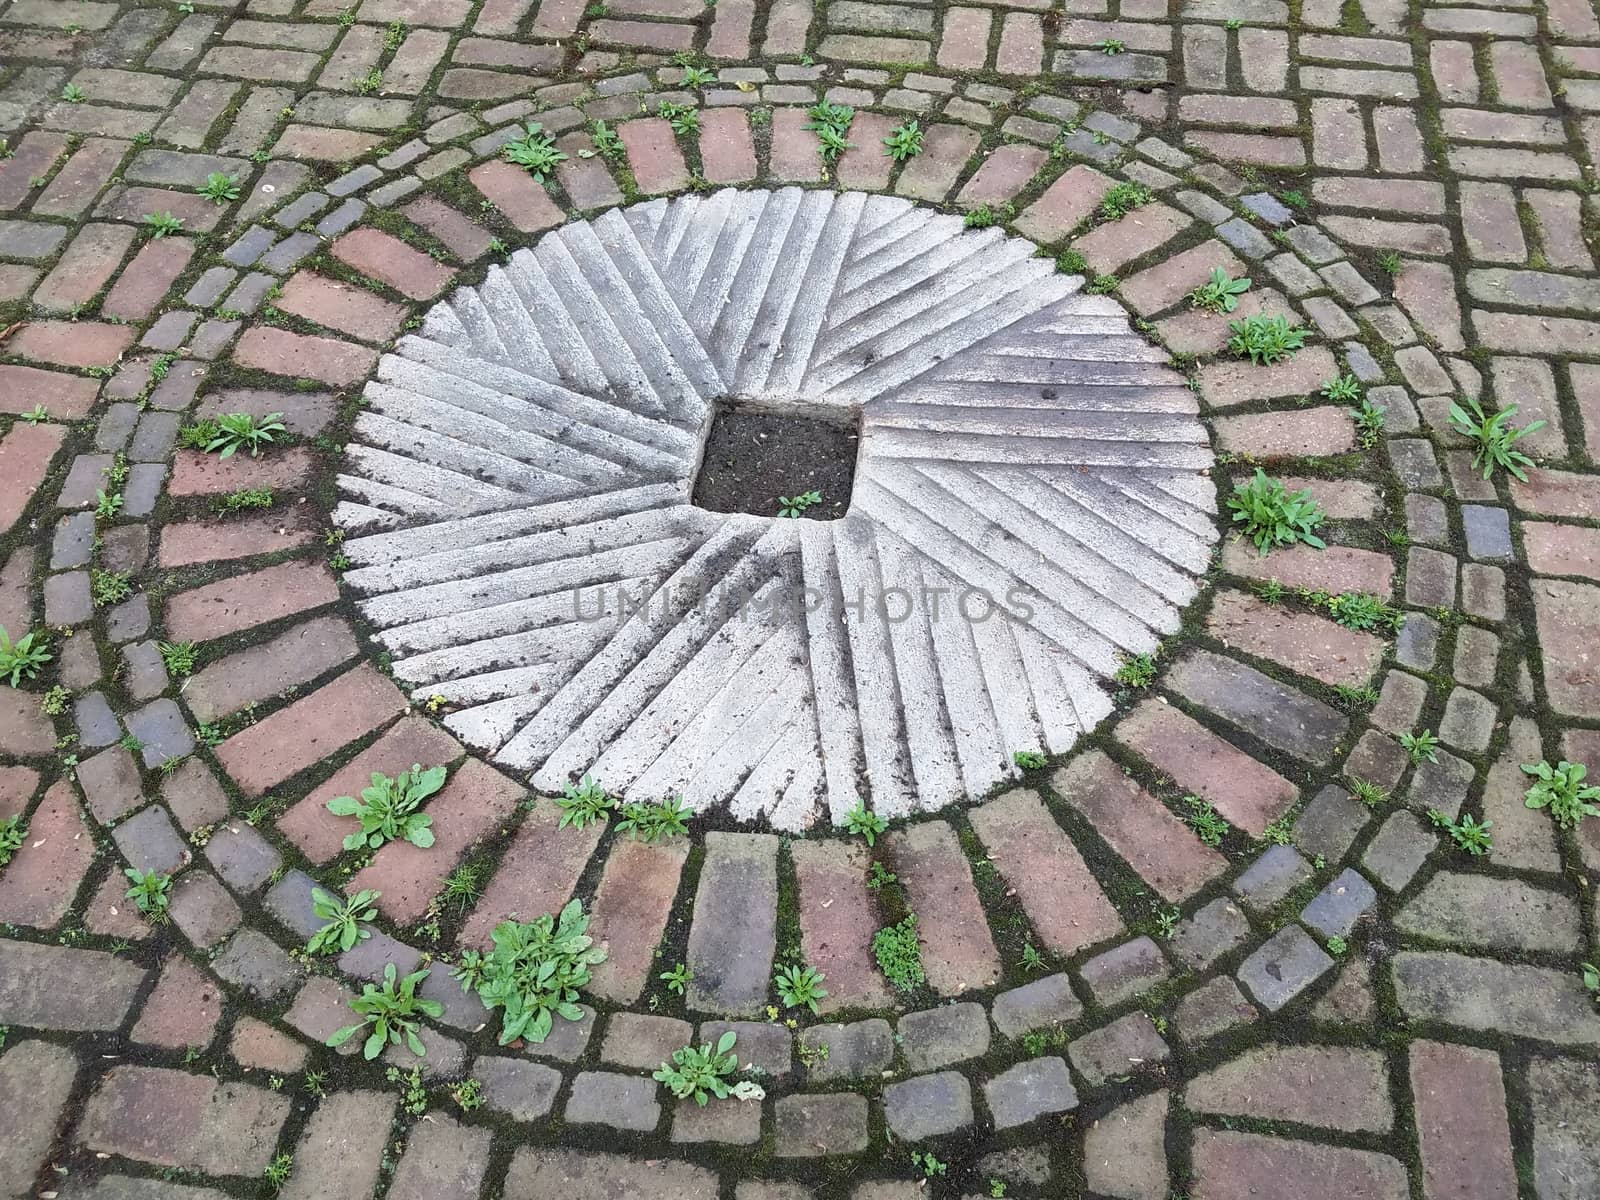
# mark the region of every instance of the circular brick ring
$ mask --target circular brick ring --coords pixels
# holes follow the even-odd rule
[[[438,305],[382,359],[355,424],[338,512],[352,569],[344,577],[415,701],[441,696],[454,707],[446,727],[548,793],[587,772],[630,800],[681,795],[694,810],[727,805],[735,818],[797,831],[867,801],[885,818],[938,809],[1021,777],[1016,757],[1063,753],[1113,710],[1106,685],[1122,663],[1176,632],[1216,540],[1213,459],[1195,397],[1162,351],[1134,332],[1120,306],[1039,256],[1033,243],[892,197],[783,188],[654,201],[564,225]],[[711,512],[689,501],[715,413],[731,397],[766,412],[815,414],[859,428],[860,447],[848,509],[836,523]]]
[[[1250,841],[1231,843],[1222,855],[1198,843],[1190,829],[1154,796],[1176,785],[1219,800],[1239,793],[1247,806],[1230,812],[1243,834],[1260,835],[1272,814],[1291,816],[1304,793],[1270,767],[1176,710],[1149,700],[1133,709],[1115,728],[1112,758],[1099,748],[1066,761],[1051,780],[1058,794],[1048,809],[1024,793],[1010,793],[959,818],[960,836],[948,816],[911,824],[883,849],[900,873],[906,901],[927,918],[919,927],[932,995],[955,996],[994,986],[1011,971],[1002,964],[961,838],[975,835],[1046,949],[1077,970],[1094,997],[1093,1011],[1078,1016],[1077,1001],[1053,1011],[1085,1036],[1121,1006],[1121,996],[1139,993],[1166,977],[1161,955],[1147,936],[1125,939],[1126,931],[1152,927],[1150,915],[1111,901],[1073,843],[1081,820],[1161,898],[1190,913],[1176,928],[1175,952],[1185,968],[1199,971],[1226,963],[1257,1002],[1276,1012],[1326,975],[1333,964],[1295,924],[1267,937],[1240,917],[1227,893],[1252,897],[1252,908],[1269,908],[1281,895],[1305,885],[1310,867],[1284,846],[1273,846],[1243,873],[1228,864]],[[724,945],[730,927],[770,938],[779,896],[776,844],[760,834],[699,834],[698,883],[693,897],[676,897],[685,855],[665,848],[640,849],[619,838],[604,846],[600,831],[557,835],[553,810],[541,805],[497,851],[499,866],[476,909],[457,931],[458,945],[478,944],[504,914],[554,910],[579,884],[589,858],[603,856],[595,898],[596,932],[610,943],[614,959],[597,974],[594,996],[604,1004],[631,1006],[647,987],[660,933],[676,910],[692,922],[684,954],[701,975],[686,1001],[692,1012],[754,1015],[768,993],[768,977],[758,970],[729,981],[717,956],[740,957],[747,948],[736,940]],[[381,401],[396,369],[450,372],[481,391],[492,376],[503,382],[514,365],[463,348],[496,324],[484,300],[507,281],[519,299],[515,265],[554,252],[561,239],[546,236],[538,250],[513,254],[510,270],[491,266],[484,282],[421,315],[422,337],[403,339],[378,367],[372,420],[358,419],[335,517],[351,534],[343,551],[356,562],[387,537],[404,538],[416,517],[391,494],[379,503],[370,467],[375,453],[370,432],[384,417]],[[808,960],[824,969],[834,991],[826,1010],[906,1007],[876,973],[868,942],[880,908],[867,888],[869,856],[850,843],[819,841],[784,853],[801,900],[801,934]],[[1220,349],[1193,313],[1173,308],[1190,286],[1219,259],[1237,274],[1246,270],[1219,241],[1193,243],[1164,261],[1150,253],[1167,235],[1150,240],[1140,216],[1096,225],[1065,243],[1090,253],[1091,263],[1136,262],[1143,268],[1122,289],[1139,311],[1159,318],[1151,327],[1189,354]],[[1294,753],[1326,765],[1346,724],[1296,690],[1283,688],[1235,659],[1200,648],[1180,665],[1182,681],[1171,681],[1188,704],[1214,707],[1271,749],[1283,749],[1273,709],[1311,739]],[[1254,395],[1248,369],[1216,362],[1189,383],[1233,424],[1221,439],[1233,453],[1261,437],[1271,458],[1309,452],[1272,443],[1280,426],[1302,424],[1296,414],[1255,413],[1275,395],[1308,389],[1292,382]],[[325,794],[389,756],[396,771],[419,744],[409,718],[284,814],[278,828],[320,863],[334,853],[316,819]],[[1056,244],[1119,178],[1079,166],[1058,177],[1017,221],[1035,237]],[[1272,560],[1306,583],[1365,585],[1387,593],[1391,577],[1375,566],[1387,557],[1360,551],[1330,555],[1327,567],[1299,556]],[[490,160],[471,173],[474,181],[494,195],[497,207],[516,207],[534,231],[559,223],[559,215],[540,188],[524,195],[525,176]],[[476,807],[493,797],[464,844],[482,844],[488,822],[502,821],[514,800],[514,788],[470,765],[456,768]],[[266,898],[275,922],[301,934],[311,877],[294,870]],[[1360,826],[1339,788],[1325,788],[1306,809],[1308,844],[1324,836],[1331,806],[1335,823]],[[399,929],[421,914],[430,889],[426,881],[389,877],[398,883],[381,907]],[[403,964],[417,962],[419,952],[387,936],[340,965],[356,978],[371,977],[384,955]],[[1105,1039],[1163,1059],[1161,1040],[1130,1015],[1113,1022]],[[1258,259],[1264,252],[1234,214],[1207,200],[1204,219]],[[1229,980],[1215,980],[1195,994],[1195,1022],[1208,1021],[1240,995]],[[1241,638],[1254,653],[1280,659],[1290,672],[1318,672],[1316,662],[1301,663],[1270,629],[1264,639]],[[1237,592],[1224,621],[1206,636],[1225,640],[1252,624],[1273,625],[1265,613],[1241,607]],[[376,277],[393,280],[357,228],[341,258],[352,265],[365,260]],[[639,206],[634,213],[708,208],[717,198],[689,197]],[[1224,557],[1225,570],[1238,576],[1269,577],[1251,553]],[[449,275],[418,262],[417,295],[433,295]],[[345,576],[359,592],[385,568],[379,556]],[[384,884],[390,866],[381,857],[348,887]],[[607,922],[607,910],[628,898],[637,929]],[[1241,310],[1273,311],[1283,300],[1267,288]],[[1164,356],[1139,339],[1128,339],[1150,366],[1165,372]],[[1315,379],[1334,369],[1332,356],[1316,351],[1305,376]],[[614,210],[608,218],[565,226],[576,232],[631,219]],[[479,1018],[450,1006],[445,1024],[467,1028]],[[1173,210],[1158,205],[1157,229],[1182,226]],[[840,901],[828,921],[806,908],[808,897],[825,909]],[[815,523],[761,521],[764,528],[806,528]],[[313,1035],[325,1017],[312,1016],[295,1026]],[[831,193],[803,192],[815,203],[839,203]],[[1121,309],[1102,299],[1103,313],[1122,324]],[[430,342],[451,347],[448,359],[425,349]],[[929,223],[951,219],[902,208]],[[1334,243],[1307,239],[1319,257]],[[1077,814],[1063,829],[1059,815],[1070,809]],[[1327,868],[1334,871],[1345,850],[1336,850]],[[1342,514],[1379,518],[1377,509]],[[1025,1003],[999,996],[997,1006]],[[369,596],[357,599],[375,617]],[[220,761],[234,761],[223,744]],[[1209,516],[1197,534],[1213,529]],[[1369,670],[1378,658],[1366,649]]]
[[[429,442],[437,446],[438,438],[412,435],[409,445],[395,440],[379,446],[385,422],[394,422],[393,414],[384,411],[386,402],[399,399],[398,391],[418,381],[418,371],[440,373],[454,378],[454,394],[459,400],[463,385],[486,400],[489,394],[512,395],[525,402],[528,398],[517,391],[518,386],[526,390],[528,377],[517,369],[517,362],[506,361],[507,336],[526,338],[525,346],[536,340],[545,345],[561,344],[539,332],[532,315],[539,309],[531,300],[526,284],[517,283],[519,265],[557,254],[568,238],[583,239],[583,244],[591,246],[600,238],[596,232],[608,226],[615,229],[641,222],[658,234],[675,226],[662,215],[670,210],[687,214],[699,210],[715,210],[714,205],[729,202],[722,198],[752,195],[744,190],[710,197],[688,196],[674,200],[660,200],[628,210],[615,210],[597,220],[576,222],[563,226],[563,234],[545,236],[534,251],[520,251],[512,257],[508,268],[491,267],[482,285],[464,290],[427,311],[422,318],[421,337],[403,338],[394,351],[379,362],[376,380],[367,386],[368,412],[358,417],[353,440],[348,448],[347,469],[339,478],[345,498],[339,505],[334,517],[350,534],[342,550],[357,565],[344,578],[359,594],[357,603],[380,630],[380,644],[403,629],[403,622],[387,628],[378,588],[371,586],[387,572],[396,572],[403,580],[412,558],[384,547],[404,546],[404,539],[416,530],[426,530],[428,517],[439,518],[439,509],[427,510],[421,497],[414,493],[407,498],[403,489],[393,487],[395,479],[405,479],[403,474],[385,479],[376,466],[380,454],[410,458],[410,462],[439,469],[439,462],[427,462]],[[1237,929],[1230,920],[1220,932],[1216,926],[1217,907],[1226,901],[1216,898],[1208,904],[1200,903],[1213,894],[1219,882],[1236,873],[1227,869],[1226,859],[1195,844],[1193,834],[1159,802],[1123,777],[1123,769],[1098,749],[1068,762],[1066,770],[1056,776],[1056,787],[1065,791],[1071,806],[1076,807],[1100,837],[1106,838],[1112,849],[1136,865],[1161,896],[1181,902],[1196,897],[1194,906],[1205,910],[1192,918],[1193,937],[1208,945],[1194,952],[1201,957],[1192,960],[1195,966],[1212,960],[1216,953],[1225,953],[1232,959],[1244,954],[1254,940],[1241,925]],[[1124,920],[1138,928],[1149,919],[1136,913],[1121,913],[1102,893],[1072,846],[1073,838],[1059,827],[1043,807],[1031,807],[1010,796],[987,806],[974,810],[970,825],[980,833],[980,840],[1005,879],[1019,897],[1046,946],[1066,960],[1074,960],[1083,948],[1116,940],[1117,932],[1125,928]],[[913,891],[919,886],[924,890],[953,877],[962,880],[950,907],[941,916],[948,925],[947,936],[941,938],[937,919],[923,925],[924,954],[930,959],[930,981],[935,994],[959,994],[984,985],[1004,972],[987,931],[977,941],[988,948],[973,952],[959,944],[977,935],[986,919],[963,859],[967,856],[954,839],[948,820],[938,819],[909,827],[903,835],[894,835],[890,852]],[[1138,707],[1115,731],[1124,746],[1154,762],[1154,770],[1145,765],[1136,777],[1147,779],[1157,787],[1172,775],[1173,768],[1187,759],[1211,757],[1229,775],[1226,786],[1252,793],[1264,793],[1270,811],[1282,812],[1291,806],[1298,791],[1270,769],[1176,712],[1169,716],[1147,703]],[[525,821],[501,861],[501,868],[476,912],[459,930],[463,945],[481,940],[493,923],[509,911],[523,911],[537,897],[533,907],[542,910],[558,907],[561,897],[554,894],[577,884],[583,861],[571,861],[570,853],[553,845],[554,825],[546,829],[543,817]],[[1039,237],[1056,237],[1061,229],[1070,229],[1078,217],[1062,215],[1091,211],[1105,190],[1118,180],[1118,173],[1086,172],[1080,167],[1068,171],[1037,200],[1036,211],[1030,211],[1017,225],[1026,225]],[[800,878],[801,890],[825,888],[844,896],[851,907],[875,908],[864,886],[867,858],[840,844],[841,856],[825,850],[814,857],[810,852],[794,854],[793,869]],[[1156,377],[1144,379],[1144,384],[1161,387],[1178,379],[1169,368],[1164,354],[1128,330],[1121,308],[1104,297],[1091,298],[1080,292],[1078,278],[1052,275],[1069,289],[1070,297],[1093,307],[1091,319],[1101,323],[1095,335],[1103,334],[1105,323],[1114,323],[1118,331],[1119,357],[1123,364],[1136,363],[1135,374],[1148,370]],[[632,888],[643,890],[647,879],[665,872],[671,880],[676,880],[683,861],[681,856],[667,856],[671,862],[654,853],[643,856],[628,853],[625,842],[615,844],[601,872],[597,908],[604,910],[608,889],[616,899]],[[1293,971],[1299,972],[1291,985],[1276,985],[1277,968],[1267,968],[1258,962],[1255,974],[1259,991],[1252,990],[1257,999],[1274,1009],[1290,999],[1327,969],[1326,959],[1299,934],[1299,940],[1286,938],[1286,933],[1299,933],[1294,928],[1271,940],[1287,953]],[[810,958],[828,968],[830,980],[846,981],[855,978],[856,987],[836,985],[835,998],[829,1007],[874,1006],[895,1006],[894,994],[883,990],[870,964],[826,960],[826,956],[812,953]],[[1240,680],[1252,687],[1259,687],[1259,677],[1252,679],[1237,674],[1231,660],[1201,651],[1198,657],[1204,661],[1203,669],[1195,669],[1191,660],[1187,686],[1194,695],[1205,695],[1216,701]],[[314,863],[323,861],[327,856],[319,841],[326,832],[309,825],[306,810],[314,804],[320,810],[321,795],[332,784],[325,784],[292,808],[280,825],[290,838],[313,854]],[[701,885],[691,912],[721,910],[724,917],[750,904],[752,899],[746,888],[748,874],[731,868],[731,877],[745,881],[732,893],[719,893],[715,869],[708,872],[712,877],[708,891],[707,870],[702,866]],[[646,982],[645,975],[659,924],[654,924],[637,939],[645,951],[645,960],[633,972],[634,977],[620,983],[603,979],[598,994],[600,999],[627,1004],[637,999]],[[1139,291],[1141,311],[1159,313],[1169,308],[1172,300],[1161,301],[1146,282],[1173,268],[1148,263],[1147,250],[1141,246],[1144,235],[1136,231],[1129,234],[1132,244],[1123,261],[1145,261],[1147,274],[1131,282],[1129,290],[1146,289]],[[1149,941],[1137,938],[1105,950],[1094,961],[1100,963],[1098,971],[1115,973],[1133,965],[1136,976],[1142,964],[1148,966]],[[704,985],[690,998],[692,1008],[706,1012],[751,1013],[760,1007],[753,1000]],[[283,896],[275,906],[269,897],[268,909],[279,922],[295,928],[298,907],[303,907],[311,879],[297,871],[277,886],[280,891],[292,883],[296,897]],[[498,162],[489,161],[473,177],[476,183],[491,190],[500,205],[509,205],[515,200],[533,204],[516,191]],[[956,218],[941,216],[894,199],[862,197],[863,209],[872,200],[890,205],[931,231],[945,229],[947,240],[955,231]],[[1071,928],[1052,928],[1050,917],[1053,897],[1059,894],[1065,882],[1069,890],[1076,890],[1078,904],[1087,903],[1093,919],[1084,922],[1082,910],[1072,914],[1068,922]],[[1197,349],[1195,324],[1190,313],[1165,317],[1156,326],[1167,338],[1183,345],[1187,354]],[[1286,885],[1279,854],[1271,850],[1256,867],[1252,885],[1263,884],[1268,890]],[[1111,238],[1119,223],[1098,226],[1069,245],[1096,243],[1095,255],[1116,254],[1118,243]],[[414,894],[402,899],[397,888],[385,913],[400,924],[419,913],[423,895],[412,888]],[[372,271],[383,279],[388,277],[365,243],[357,250],[356,239],[366,234],[364,228],[352,231],[350,251],[340,256],[353,265],[365,258],[372,263]],[[459,505],[466,494],[485,494],[473,484],[482,480],[456,468],[454,477],[462,483],[460,493],[443,490],[433,499],[436,505],[442,498]],[[486,520],[513,518],[532,511],[525,500],[519,499],[498,509],[489,505],[475,517]],[[375,763],[374,756],[391,740],[396,741],[396,751],[412,749],[409,735],[382,739],[350,767],[364,770]],[[1185,471],[1196,476],[1210,456],[1202,438],[1194,439],[1178,438],[1177,444],[1198,452]],[[831,208],[841,204],[838,194],[823,192],[799,192],[793,189],[778,193],[754,193],[769,197],[790,195],[809,198],[812,205],[826,204]],[[512,322],[516,333],[508,335],[489,308],[490,299],[497,295],[504,299],[507,286],[520,303],[508,306],[500,313],[498,320]],[[480,790],[487,788],[496,796],[490,817],[506,806],[499,783],[490,783],[490,777],[473,773],[470,786]],[[358,977],[372,975],[375,961],[369,947],[345,966]],[[1218,364],[1217,390],[1241,391],[1240,374]],[[403,962],[414,960],[415,951],[392,939],[384,939],[381,949]],[[1258,833],[1268,820],[1265,811],[1242,813],[1241,828],[1248,833]],[[1000,241],[992,231],[987,234],[956,234],[955,241],[988,236],[989,244],[1025,246],[1031,255],[1033,245],[1012,237]],[[1109,806],[1131,805],[1140,810],[1137,821],[1118,830],[1116,815]],[[444,692],[448,685],[434,680],[411,680],[418,696]],[[1213,518],[1206,516],[1203,522],[1195,522],[1190,532],[1196,539],[1209,542],[1214,532]],[[811,522],[776,522],[760,519],[759,524],[765,529],[806,530],[816,524]],[[469,740],[473,723],[457,720],[457,713],[444,720]],[[1202,492],[1191,489],[1184,497],[1197,512],[1207,507]],[[1208,796],[1214,791],[1204,780],[1175,778],[1181,786],[1192,786]],[[651,919],[666,922],[674,888],[669,888],[662,898],[663,907]],[[357,878],[350,886],[382,882],[382,863],[374,866],[376,873]],[[770,895],[753,897],[755,909],[777,904],[776,881]],[[687,483],[681,468],[674,468],[669,486],[680,492]],[[1257,573],[1253,563],[1240,559],[1231,564],[1231,569],[1246,574]],[[599,835],[584,838],[583,859],[595,854]],[[1229,394],[1224,402],[1229,408],[1241,402],[1260,403],[1248,395]],[[460,443],[466,426],[459,423],[449,430],[453,442]],[[548,203],[542,199],[530,209],[541,224],[549,224],[538,205]],[[526,698],[513,696],[499,698],[500,704],[509,701],[513,712]],[[774,353],[763,360],[769,372],[782,360]],[[512,375],[518,376],[517,384],[508,391],[496,392]],[[1199,250],[1220,245],[1215,241],[1202,248],[1190,247],[1184,257],[1198,256]],[[604,914],[601,910],[601,930],[621,938],[621,929],[605,930]],[[1178,275],[1194,273],[1194,262],[1186,261]],[[765,979],[753,982],[753,991],[765,994]],[[407,912],[387,910],[396,901],[408,906]],[[443,403],[436,397],[427,397],[428,389],[414,393],[437,404]],[[231,760],[225,743],[219,756],[225,765]],[[1249,441],[1246,436],[1233,434],[1232,446]],[[574,773],[585,765],[575,757],[569,768]],[[714,934],[715,917],[704,922],[710,936]],[[693,929],[688,952],[692,960],[696,954]],[[1253,415],[1229,419],[1244,423],[1258,420]],[[614,395],[602,384],[596,391],[614,400]],[[502,741],[515,733],[514,722],[505,729]],[[1174,409],[1193,412],[1193,405],[1173,404]],[[1255,308],[1272,306],[1275,294],[1269,292],[1267,301]],[[1303,562],[1295,562],[1292,569],[1303,573],[1307,570]],[[736,863],[740,854],[730,846],[726,851]],[[856,955],[865,948],[858,942],[849,952]],[[437,423],[442,413],[436,410],[428,419]],[[1171,280],[1163,280],[1159,285],[1171,292]],[[1348,564],[1342,561],[1330,571],[1344,570]],[[527,882],[530,871],[538,882],[531,887]],[[1268,958],[1284,957],[1279,950],[1272,950]],[[758,857],[770,856],[771,850],[759,849]],[[1252,703],[1248,687],[1243,693],[1247,704]],[[474,708],[467,706],[461,712],[472,717]],[[420,294],[426,294],[438,288],[423,286]],[[569,502],[565,497],[549,502],[558,505]],[[1316,578],[1317,568],[1313,565],[1307,578]],[[1170,208],[1163,213],[1163,221],[1170,222]],[[396,593],[403,601],[407,594],[403,587]],[[1206,219],[1221,224],[1221,214]],[[1163,753],[1163,746],[1174,751],[1176,757]],[[446,347],[451,353],[443,356],[438,347]],[[929,905],[917,902],[917,908],[926,911]],[[522,317],[512,315],[518,306],[522,309]],[[1244,237],[1234,230],[1231,241]],[[1297,710],[1291,714],[1298,720],[1304,713]],[[1234,890],[1239,891],[1244,883],[1235,881]],[[652,267],[658,281],[661,277],[658,268]],[[494,353],[484,353],[489,346],[495,346]],[[1259,947],[1261,953],[1268,953],[1269,947]],[[478,721],[484,714],[480,711],[473,719]],[[645,873],[630,877],[629,871]],[[601,976],[613,974],[609,967]],[[1045,740],[1046,749],[1056,748]],[[1141,320],[1140,329],[1150,328]],[[1057,728],[1072,729],[1070,723]],[[1041,737],[1050,731],[1040,728]],[[1185,577],[1195,569],[1188,566]],[[402,656],[400,676],[404,679]],[[404,644],[397,639],[390,646]],[[1326,758],[1318,748],[1317,757]],[[1090,191],[1079,194],[1085,185]],[[1213,485],[1204,480],[1206,490]],[[1252,795],[1252,803],[1262,796]],[[919,898],[914,894],[909,898],[916,902]],[[565,250],[570,261],[572,250]],[[1148,484],[1144,495],[1151,495]],[[1050,233],[1054,221],[1056,234]],[[785,364],[786,371],[795,367]],[[1322,370],[1320,363],[1313,370]],[[1224,787],[1220,780],[1215,786]]]
[[[1047,799],[1019,789],[974,808],[912,821],[879,844],[878,854],[898,871],[905,903],[917,911],[928,986],[913,997],[930,1012],[905,1014],[906,999],[886,989],[871,960],[870,935],[883,913],[868,885],[870,857],[858,842],[697,831],[692,846],[642,847],[602,830],[558,831],[550,804],[519,814],[520,789],[480,762],[462,761],[433,805],[443,845],[430,861],[391,846],[349,881],[306,848],[304,816],[387,753],[387,770],[403,769],[416,745],[453,745],[413,715],[388,725],[404,705],[366,666],[289,703],[299,717],[325,716],[357,755],[329,779],[320,764],[260,766],[263,755],[300,749],[267,742],[279,712],[237,731],[206,759],[230,771],[248,796],[290,780],[301,799],[278,821],[274,847],[232,818],[204,855],[248,908],[243,914],[205,868],[187,871],[177,885],[177,923],[233,993],[265,1002],[260,1014],[315,1042],[346,1020],[347,988],[319,974],[306,980],[281,948],[304,940],[312,874],[353,887],[383,882],[387,928],[338,962],[346,977],[372,979],[388,960],[409,969],[424,957],[404,941],[452,865],[470,855],[489,857],[497,868],[470,918],[447,922],[441,945],[476,945],[502,916],[552,910],[595,878],[596,928],[614,954],[591,993],[600,1010],[533,1055],[563,1065],[589,1054],[570,1084],[549,1080],[541,1119],[562,1087],[569,1121],[624,1116],[606,1097],[630,1096],[629,1117],[654,1111],[654,1090],[624,1050],[643,992],[688,1015],[759,1015],[768,997],[783,888],[798,896],[799,929],[781,933],[828,975],[830,1012],[896,1014],[902,1047],[887,1041],[889,1060],[911,1073],[963,1061],[962,1037],[990,1034],[978,1004],[932,1005],[956,997],[983,1002],[1006,1040],[969,1070],[990,1075],[1000,1064],[1020,1060],[984,1085],[986,1121],[1026,1123],[1040,1114],[1007,1105],[1045,1070],[1051,1103],[1071,1107],[1073,1079],[1097,1114],[1160,1079],[1170,1061],[1164,1015],[1154,1022],[1139,1006],[1160,1007],[1195,1044],[1254,1015],[1250,1000],[1273,1013],[1313,991],[1335,964],[1276,904],[1337,873],[1368,815],[1333,786],[1298,805],[1334,760],[1357,772],[1331,706],[1296,689],[1328,690],[1315,662],[1293,658],[1282,642],[1245,636],[1269,619],[1235,596],[1198,603],[1207,625],[1161,682],[1166,696],[1141,702],[1050,776]],[[1134,223],[1109,222],[1068,244],[1098,258],[1128,242],[1135,274],[1123,295],[1171,341],[1196,335],[1171,286],[1180,255],[1218,255],[1214,238],[1153,259]],[[867,1130],[866,1102],[848,1093],[818,1094],[816,1070],[790,1071],[788,1034],[771,1024],[741,1026],[741,1037],[784,1064],[773,1084],[776,1158],[808,1153],[806,1115],[825,1101]],[[427,1071],[439,1078],[474,1073],[525,1079],[527,1064],[499,1057],[478,1030],[484,1014],[435,967],[428,989],[447,1004],[441,1030],[429,1029]],[[1233,454],[1295,422],[1222,362],[1202,367],[1197,391],[1233,423],[1219,439]],[[1249,797],[1221,854],[1201,845],[1160,796],[1174,785],[1210,797]],[[884,1090],[888,1128],[915,1141],[904,1120],[933,1086],[944,1110],[959,1110],[970,1089],[961,1071],[942,1070]],[[672,944],[696,970],[697,983],[683,1003],[654,986],[655,953],[670,922]],[[1368,580],[1351,566],[1387,556],[1356,551],[1317,560],[1274,558],[1309,583]],[[1254,837],[1295,812],[1301,846],[1343,840],[1316,869],[1282,844],[1255,857]],[[1366,900],[1347,871],[1301,917],[1319,933]],[[1015,929],[1026,929],[1060,970],[1029,983],[1016,961]],[[369,512],[343,511],[354,544],[382,536],[383,506],[361,501]],[[1167,948],[1139,930],[1156,928],[1130,895],[1170,902]],[[1079,165],[1030,201],[1044,210],[1085,178]],[[1076,1075],[1029,1045],[1046,1031],[1065,1049]],[[709,1140],[756,1141],[763,1117],[750,1137],[748,1112]],[[829,1035],[877,1039],[884,1022],[867,1018]],[[1225,574],[1260,577],[1260,564],[1224,554]],[[699,1140],[688,1105],[673,1120],[674,1139]],[[316,344],[362,362],[364,349],[320,336]],[[1280,660],[1271,679],[1233,654]],[[1205,196],[1211,226],[1240,218]],[[1305,792],[1269,767],[1293,762]],[[585,1048],[596,1027],[605,1030],[598,1060]],[[1110,865],[1119,887],[1104,890],[1095,877]],[[1244,730],[1244,750],[1214,730]],[[247,762],[261,773],[248,784],[234,767]],[[1059,243],[1077,218],[1040,240]],[[1177,225],[1164,204],[1152,225]],[[355,240],[336,256],[353,264]]]

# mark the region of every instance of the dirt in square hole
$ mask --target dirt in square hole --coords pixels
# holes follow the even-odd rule
[[[855,421],[844,422],[723,404],[714,417],[692,495],[694,505],[715,512],[739,512],[771,517],[779,515],[782,497],[793,499],[810,492],[820,493],[821,501],[804,506],[801,517],[825,521],[842,518],[848,511],[859,439]]]

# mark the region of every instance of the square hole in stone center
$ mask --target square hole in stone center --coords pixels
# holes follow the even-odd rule
[[[714,512],[738,512],[771,517],[791,515],[820,520],[840,519],[848,512],[859,443],[858,423],[854,411],[832,419],[734,403],[719,404],[712,421],[692,493],[692,504]]]

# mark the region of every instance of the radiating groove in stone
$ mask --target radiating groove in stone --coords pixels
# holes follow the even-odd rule
[[[890,817],[979,796],[1012,775],[1017,751],[1064,752],[1111,711],[1104,682],[1126,655],[1146,652],[1177,627],[1217,539],[1211,453],[1192,392],[1111,298],[1086,294],[1023,241],[888,197],[787,188],[657,200],[561,227],[441,303],[379,363],[340,478],[349,583],[413,694],[447,698],[451,730],[547,791],[586,771],[632,799],[671,795],[788,830],[841,819],[861,795]],[[849,513],[832,524],[708,512],[688,503],[714,407],[727,399],[861,415],[860,452]]]

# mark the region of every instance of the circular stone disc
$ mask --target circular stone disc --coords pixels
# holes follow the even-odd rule
[[[438,306],[382,360],[354,428],[338,513],[353,569],[345,576],[412,694],[449,701],[448,726],[471,745],[551,791],[584,771],[629,800],[681,794],[695,810],[726,804],[735,817],[793,830],[842,816],[862,797],[888,818],[980,796],[1013,775],[1016,751],[1062,753],[1111,711],[1106,682],[1126,655],[1148,652],[1177,627],[1217,539],[1211,453],[1194,397],[1162,351],[1134,333],[1122,308],[1036,255],[1034,244],[890,197],[783,188],[653,201],[562,226]],[[730,398],[807,415],[859,416],[859,453],[847,515],[833,522],[709,512],[688,502],[715,407]]]

